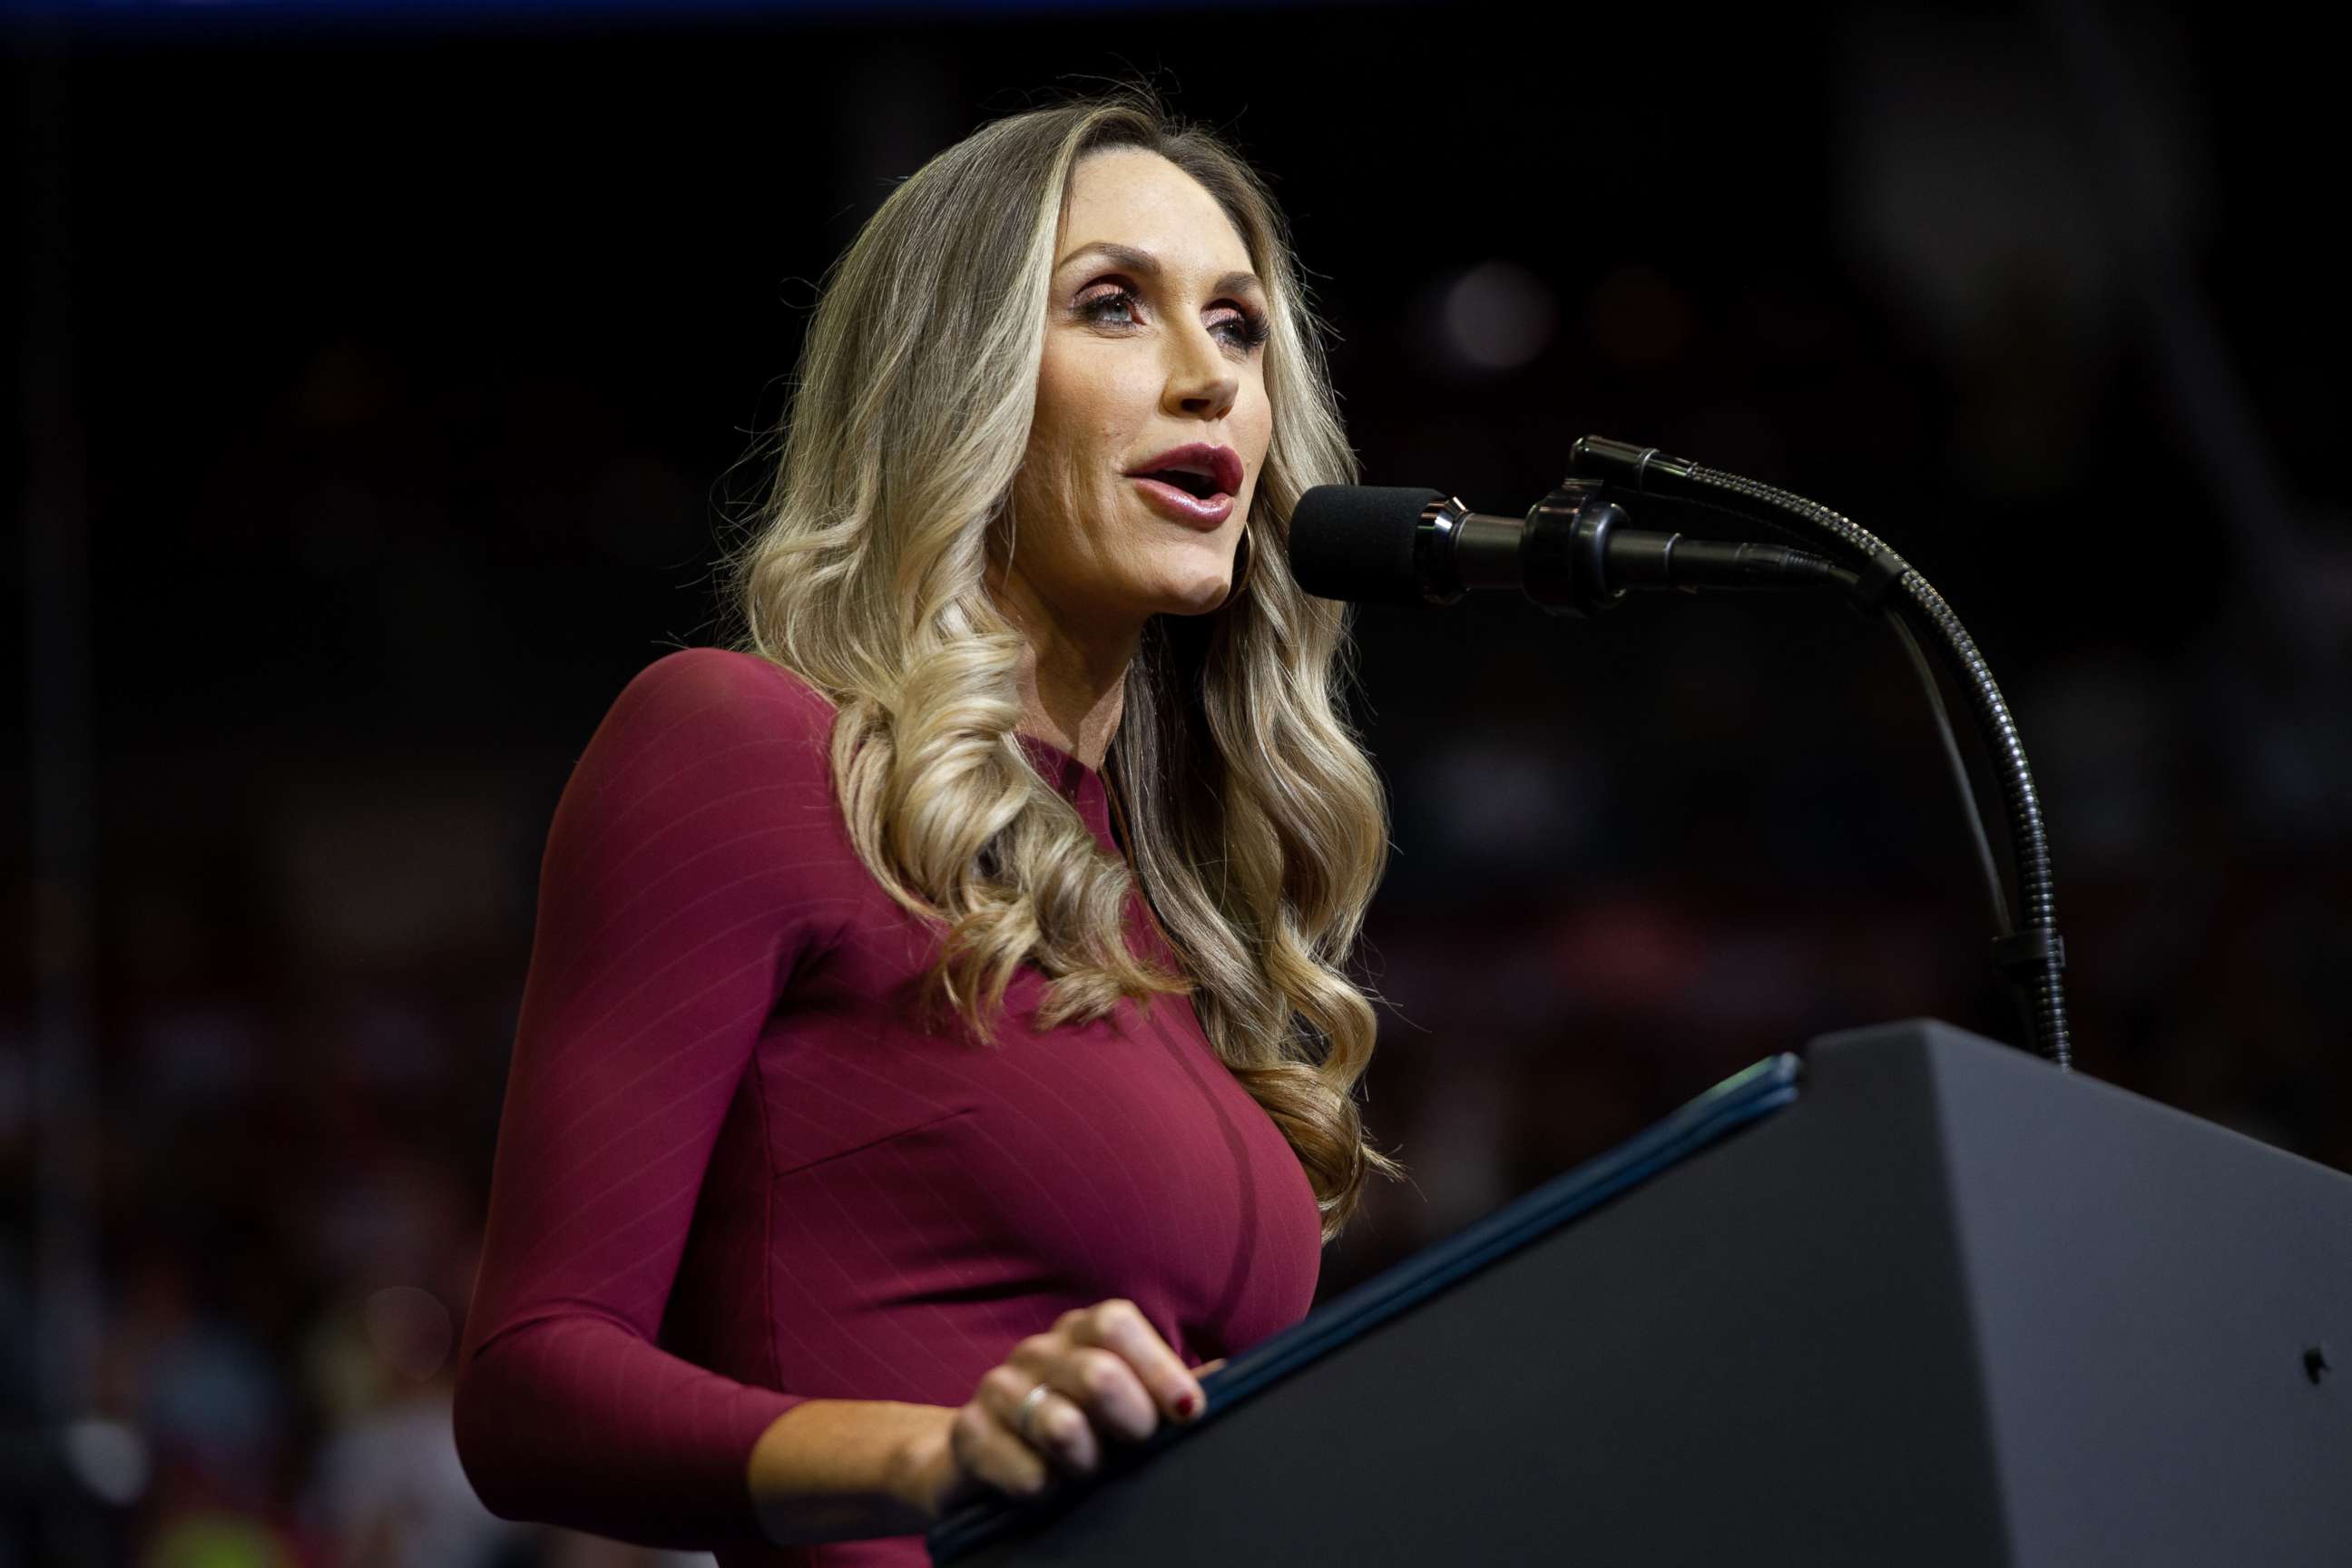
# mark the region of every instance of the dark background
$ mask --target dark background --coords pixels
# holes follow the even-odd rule
[[[529,947],[539,850],[571,762],[629,676],[669,648],[713,638],[712,560],[767,477],[751,447],[776,421],[818,278],[896,181],[982,120],[1139,74],[1268,172],[1337,336],[1331,364],[1367,482],[1442,487],[1485,511],[1519,512],[1558,480],[1580,434],[1635,439],[1820,500],[1890,540],[1967,621],[2012,703],[2047,811],[2081,1070],[2336,1168],[2352,1168],[2344,665],[2352,573],[2343,468],[2345,325],[2327,55],[2241,6],[1820,6],[1536,13],[1454,5],[969,8],[70,6],[9,13],[19,660],[7,685],[10,953],[0,1026],[0,1368],[11,1418],[5,1564],[39,1561],[429,1563],[666,1560],[478,1514],[446,1446],[446,1397]],[[1829,1029],[1922,1014],[2021,1042],[1933,723],[1891,635],[1820,600],[1652,596],[1580,622],[1513,601],[1361,613],[1359,716],[1392,794],[1396,858],[1369,922],[1364,974],[1390,1001],[1366,1094],[1372,1133],[1412,1167],[1325,1257],[1324,1299],[1630,1134],[1738,1068]]]

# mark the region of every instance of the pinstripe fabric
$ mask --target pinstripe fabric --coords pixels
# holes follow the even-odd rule
[[[908,1006],[932,944],[857,863],[831,795],[825,754],[830,704],[797,678],[748,654],[694,647],[656,660],[621,692],[572,772],[548,835],[530,965],[504,1102],[481,1265],[461,1347],[456,1426],[467,1474],[491,1510],[654,1545],[713,1550],[723,1564],[915,1564],[927,1561],[919,1535],[784,1550],[761,1540],[745,1486],[749,1450],[775,1416],[811,1396],[962,1405],[984,1371],[1067,1309],[1118,1295],[1133,1299],[1189,1364],[1241,1350],[1305,1315],[1318,1275],[1320,1224],[1309,1184],[1278,1131],[1213,1055],[1185,997],[1047,1032],[1028,1026],[1045,977],[1025,965],[1012,986],[999,1049],[923,1031]],[[1024,738],[1030,757],[1115,855],[1102,779],[1054,746]],[[1135,900],[1127,930],[1138,951],[1171,956]]]

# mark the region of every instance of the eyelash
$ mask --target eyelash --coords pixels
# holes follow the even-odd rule
[[[1267,342],[1271,334],[1270,323],[1264,313],[1236,300],[1233,307],[1241,313],[1237,320],[1217,323],[1218,328],[1236,327],[1240,335],[1228,339],[1247,352],[1253,352]],[[1129,308],[1140,299],[1132,288],[1114,284],[1111,291],[1083,301],[1077,309],[1087,320],[1100,321],[1108,306],[1124,301]]]

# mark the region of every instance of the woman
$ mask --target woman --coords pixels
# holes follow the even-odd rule
[[[493,1510],[744,1563],[921,1563],[927,1525],[990,1489],[1029,1494],[1203,1406],[1199,1373],[1306,1314],[1323,1244],[1354,1212],[1367,1172],[1399,1169],[1363,1141],[1353,1095],[1375,1038],[1367,996],[1340,972],[1386,856],[1379,779],[1336,709],[1344,606],[1303,595],[1286,573],[1281,531],[1304,488],[1356,478],[1281,219],[1260,180],[1218,141],[1129,90],[997,121],[936,158],[891,194],[835,268],[809,331],[772,504],[731,560],[743,631],[734,646],[671,652],[628,684],[579,759],[552,823],[456,1409],[461,1458]]]

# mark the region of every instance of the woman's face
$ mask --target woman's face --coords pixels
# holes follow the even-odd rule
[[[1205,613],[1225,601],[1239,540],[1272,436],[1261,345],[1266,301],[1241,237],[1209,192],[1160,154],[1125,147],[1091,154],[1078,163],[1059,235],[1032,433],[1015,495],[1012,572],[1066,633],[1115,638],[1132,635],[1152,613]],[[1202,489],[1232,491],[1223,518],[1181,519],[1181,504],[1135,478],[1171,449],[1198,443],[1238,458],[1238,485],[1208,482]]]

